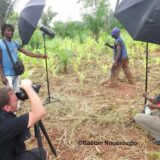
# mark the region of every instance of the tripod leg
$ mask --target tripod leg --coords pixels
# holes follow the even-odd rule
[[[38,123],[34,125],[35,135],[35,136],[37,140],[39,150],[40,154],[41,160],[45,160],[45,156],[43,150],[43,146],[41,137],[39,128],[39,124]]]
[[[135,122],[134,118],[133,120],[132,120],[124,127],[126,128],[130,126],[131,124]]]
[[[50,140],[46,130],[42,122],[43,121],[39,121],[39,125],[48,143],[50,147],[53,154],[57,157],[56,151],[51,142],[51,140]]]

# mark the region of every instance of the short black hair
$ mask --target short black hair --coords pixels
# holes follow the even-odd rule
[[[10,28],[14,33],[14,29],[13,25],[9,24],[3,24],[1,27],[1,33],[3,37],[4,35],[4,33],[7,28]]]
[[[4,106],[8,104],[9,104],[10,98],[8,93],[13,90],[12,88],[8,86],[4,86],[3,88],[0,88],[0,110],[3,109]]]

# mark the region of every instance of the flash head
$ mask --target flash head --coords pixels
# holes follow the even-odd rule
[[[52,38],[54,38],[55,34],[51,29],[43,25],[42,26],[41,24],[40,29],[44,34],[46,34]]]

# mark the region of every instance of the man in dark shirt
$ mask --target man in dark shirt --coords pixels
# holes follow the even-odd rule
[[[25,146],[24,141],[30,136],[29,133],[29,128],[31,127],[37,122],[43,118],[45,114],[45,110],[41,101],[37,94],[33,89],[32,86],[32,82],[29,80],[22,80],[21,84],[21,88],[24,89],[27,94],[29,98],[31,107],[30,108],[30,112],[22,115],[18,117],[13,113],[17,111],[17,104],[18,100],[12,88],[8,86],[4,86],[4,87],[0,89],[0,159],[3,160],[40,160],[41,158],[38,149],[33,149],[27,152]],[[44,159],[46,159],[46,154],[45,150],[43,150],[44,154]]]
[[[127,50],[124,42],[120,35],[120,29],[116,27],[112,29],[111,34],[112,38],[114,38],[115,39],[114,46],[112,46],[107,43],[105,43],[105,45],[113,49],[114,53],[113,60],[113,64],[111,69],[111,73],[109,83],[110,86],[117,86],[118,82],[118,77],[121,69],[123,69],[125,75],[128,80],[128,81],[130,84],[134,84],[134,82],[133,77],[129,68],[129,62]]]

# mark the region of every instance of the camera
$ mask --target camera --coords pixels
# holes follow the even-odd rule
[[[27,99],[28,99],[28,95],[26,93],[21,87],[20,90],[20,91],[15,93],[18,99],[23,101]],[[41,85],[39,84],[33,84],[32,87],[35,92],[38,93],[40,89]]]

